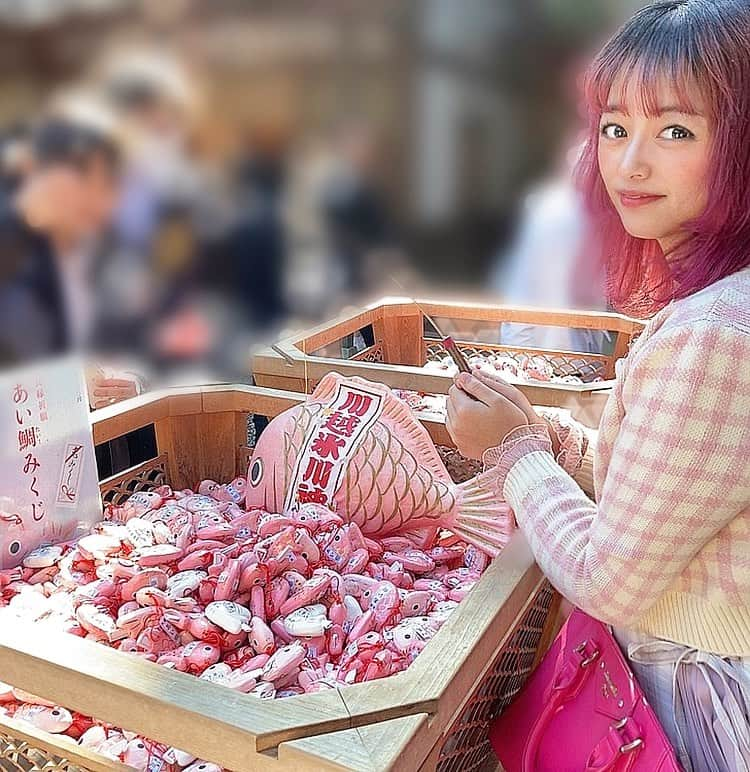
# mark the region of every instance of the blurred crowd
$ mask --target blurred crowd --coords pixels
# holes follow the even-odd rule
[[[342,15],[338,44],[345,53],[333,71],[362,78],[340,92],[314,130],[274,115],[272,92],[265,120],[262,99],[254,105],[253,121],[217,116],[191,61],[157,45],[95,58],[26,111],[0,123],[0,369],[75,350],[86,354],[91,407],[111,404],[158,384],[251,380],[251,349],[277,339],[286,328],[307,326],[382,295],[425,294],[438,285],[456,291],[439,294],[543,307],[605,308],[600,277],[578,275],[583,216],[571,181],[577,141],[569,116],[554,112],[557,98],[543,90],[541,77],[567,55],[540,39],[532,58],[514,44],[538,15],[537,35],[554,23],[557,37],[583,46],[590,29],[577,38],[566,25],[585,26],[584,0],[571,4],[575,12],[499,7],[477,0],[465,14],[452,4],[426,0],[408,8],[388,2],[378,11],[397,31],[411,22],[414,57],[376,36],[367,13]],[[602,334],[504,325],[494,340],[503,344],[600,352],[610,344]],[[174,14],[194,17],[192,34],[201,41],[201,6],[187,2],[144,5],[159,36]],[[272,54],[271,38],[260,33],[243,48],[225,26],[215,38],[235,56]],[[351,96],[369,76],[375,85],[365,100],[391,119],[378,121]],[[358,59],[377,56],[386,63],[380,88]],[[219,151],[203,129],[212,122],[232,131]],[[308,107],[313,116],[326,86],[326,75],[315,75],[318,91]],[[313,44],[317,27],[302,25],[304,43]],[[384,82],[405,101],[387,104]],[[534,143],[545,143],[549,145],[534,167]],[[401,155],[392,153],[394,132],[401,137]],[[539,130],[524,135],[522,119]],[[412,73],[394,84],[391,73]],[[304,86],[297,84],[296,101],[304,99]],[[221,106],[230,107],[230,86]],[[533,105],[525,91],[538,91]]]
[[[241,137],[235,154],[223,166],[203,157],[191,126],[192,98],[186,83],[165,62],[146,71],[141,54],[137,68],[116,70],[98,83],[58,96],[30,122],[10,127],[0,145],[0,364],[5,367],[74,350],[89,355],[92,404],[96,408],[139,392],[147,382],[204,382],[211,379],[249,381],[250,349],[256,343],[273,341],[289,318],[289,244],[296,226],[290,214],[289,144],[283,134],[270,128],[256,129]],[[308,300],[307,314],[318,318],[362,297],[372,287],[393,242],[393,223],[377,183],[377,152],[373,130],[366,123],[350,119],[332,128],[328,141],[302,169],[308,213],[306,227],[318,238],[319,295]]]

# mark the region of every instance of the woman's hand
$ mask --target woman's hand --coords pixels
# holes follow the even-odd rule
[[[542,424],[546,427],[552,443],[552,452],[556,459],[560,451],[560,443],[556,432],[550,423],[545,417],[538,414],[524,394],[519,389],[505,381],[501,376],[490,374],[477,370],[474,374],[478,380],[491,388],[496,390],[503,396],[525,413],[528,424]]]
[[[520,426],[528,425],[529,421],[526,412],[502,393],[494,380],[490,381],[480,378],[476,374],[460,373],[448,393],[446,427],[461,454],[468,458],[480,459],[488,448],[499,446],[507,433]]]
[[[538,423],[542,421],[525,395],[516,387],[510,384],[499,375],[486,373],[485,371],[477,369],[472,373],[474,377],[483,384],[501,395],[511,402],[524,413],[529,424],[534,423]]]
[[[119,378],[98,374],[89,384],[89,401],[93,409],[100,409],[137,396],[139,392],[139,386],[135,378],[121,373]]]

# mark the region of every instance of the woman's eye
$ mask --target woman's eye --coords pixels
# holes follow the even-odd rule
[[[662,131],[659,136],[666,139],[673,140],[677,140],[693,138],[694,134],[687,129],[681,126],[670,126]]]
[[[601,134],[610,139],[618,139],[626,137],[627,133],[621,125],[611,123],[604,125],[601,129]]]

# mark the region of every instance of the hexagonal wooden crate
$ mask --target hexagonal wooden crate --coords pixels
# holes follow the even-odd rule
[[[33,625],[0,630],[0,679],[74,709],[170,745],[174,745],[233,770],[334,769],[438,769],[442,772],[478,769],[493,759],[485,731],[489,720],[512,698],[549,642],[558,599],[537,568],[523,539],[515,537],[448,621],[407,671],[378,681],[276,701],[262,701],[65,634],[40,636]],[[250,387],[234,386],[174,390],[150,395],[92,414],[94,443],[103,443],[150,424],[156,429],[157,456],[101,483],[104,498],[114,500],[167,481],[175,487],[193,486],[200,478],[230,479],[248,463],[248,414],[274,416],[303,399],[301,395]],[[93,770],[126,768],[55,737],[0,717],[0,770]],[[445,445],[448,436],[440,422],[424,422],[438,445]]]
[[[596,425],[613,382],[616,361],[626,355],[632,342],[643,329],[643,322],[617,314],[609,313],[533,309],[517,307],[386,298],[309,330],[301,331],[257,352],[252,361],[252,371],[257,385],[309,393],[326,372],[334,370],[348,376],[356,375],[398,388],[424,393],[445,394],[452,383],[452,377],[422,369],[427,362],[442,359],[446,354],[427,316],[439,324],[443,333],[452,336],[466,357],[504,355],[517,359],[523,356],[541,357],[557,375],[578,375],[583,384],[531,381],[518,385],[534,405],[566,408],[591,427]],[[500,327],[504,322],[544,327],[608,331],[612,337],[612,352],[605,354],[500,345]],[[355,353],[352,336],[363,330],[369,332],[371,345]]]

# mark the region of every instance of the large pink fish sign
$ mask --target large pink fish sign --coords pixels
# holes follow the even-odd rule
[[[83,370],[76,359],[68,359],[13,370],[0,374],[0,430],[3,436],[0,455],[0,569],[16,566],[27,553],[39,546],[69,539],[84,532],[101,517],[102,512]]]
[[[453,483],[428,433],[406,405],[388,387],[358,378],[347,379],[332,372],[324,377],[306,402],[277,416],[262,433],[249,465],[246,506],[279,513],[291,512],[307,504],[327,506],[349,522],[355,522],[366,536],[380,537],[397,533],[417,534],[428,544],[439,528],[447,528],[491,555],[497,554],[514,530],[514,516],[498,491],[497,473],[492,469],[462,484]]]

